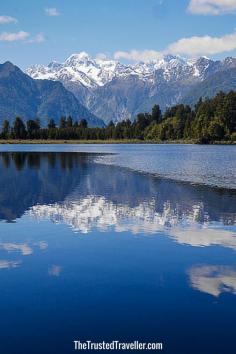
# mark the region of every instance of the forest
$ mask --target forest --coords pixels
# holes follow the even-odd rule
[[[187,105],[179,104],[169,108],[162,114],[159,105],[154,105],[150,113],[139,113],[133,122],[128,119],[115,124],[111,121],[105,128],[96,128],[88,127],[86,119],[75,120],[71,117],[61,117],[59,124],[57,126],[52,116],[48,121],[47,126],[41,126],[40,121],[31,119],[25,122],[20,117],[16,117],[12,125],[6,119],[3,123],[0,135],[1,140],[28,140],[117,140],[134,140],[160,142],[177,141],[188,141],[205,144],[223,141],[226,142],[236,142],[236,92],[232,91],[228,93],[219,92],[214,98],[200,99],[193,109]]]

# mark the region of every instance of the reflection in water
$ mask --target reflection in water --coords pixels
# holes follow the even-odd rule
[[[35,243],[29,244],[29,242],[21,243],[0,242],[0,250],[4,251],[10,254],[11,253],[15,253],[19,254],[20,252],[20,256],[29,256],[33,254],[34,252],[34,248],[37,248],[42,251],[47,249],[48,245],[46,241],[40,241]],[[21,265],[22,264],[22,260],[16,260],[18,261],[12,260],[7,260],[3,259],[5,260],[0,260],[0,269],[10,269],[15,268]]]
[[[5,260],[0,260],[0,269],[9,269],[18,267],[21,263],[21,261],[17,261]]]
[[[103,197],[92,196],[88,196],[84,198],[76,200],[74,198],[71,200],[67,198],[63,203],[56,203],[52,205],[38,205],[34,206],[29,210],[29,214],[37,219],[49,219],[56,223],[64,223],[72,227],[76,231],[83,233],[87,233],[91,231],[95,228],[101,231],[105,231],[109,230],[109,227],[114,227],[116,232],[130,231],[134,234],[145,232],[145,233],[152,234],[157,232],[163,229],[163,226],[174,226],[178,221],[173,212],[168,206],[164,206],[164,210],[163,213],[156,212],[155,204],[155,200],[148,202],[144,202],[135,207],[129,207],[128,205],[116,204]]]
[[[197,205],[193,205],[192,209],[184,213],[176,213],[176,210],[172,210],[169,204],[164,204],[162,213],[156,212],[155,200],[142,203],[137,206],[132,208],[126,205],[116,205],[102,197],[89,196],[83,199],[74,201],[67,200],[61,204],[57,203],[52,205],[38,205],[34,206],[29,210],[29,214],[39,220],[49,219],[55,223],[63,223],[69,225],[74,231],[82,233],[88,233],[94,228],[103,231],[108,231],[111,226],[117,232],[130,232],[134,234],[144,233],[149,234],[154,234],[161,231],[168,231],[169,235],[179,243],[199,247],[215,245],[219,245],[236,250],[236,233],[232,230],[221,229],[219,223],[215,226],[213,222],[207,221],[203,222],[202,224],[198,222],[200,209]]]
[[[2,249],[9,252],[19,251],[24,256],[31,255],[33,253],[33,249],[27,244],[26,243],[22,244],[10,243],[0,243],[0,249]]]
[[[53,265],[49,268],[48,273],[50,276],[59,277],[61,273],[62,269],[62,267],[57,265]]]
[[[48,243],[44,241],[40,241],[37,243],[34,244],[39,247],[40,250],[44,250],[48,248]]]
[[[30,245],[27,243],[0,243],[0,249],[7,251],[8,253],[13,252],[20,252],[22,256],[27,256],[33,254],[33,247],[37,247],[41,250],[45,250],[48,246],[47,242],[43,241],[41,241],[37,243],[32,244],[34,245]]]
[[[1,153],[0,158],[0,278],[2,289],[0,299],[1,322],[5,324],[0,334],[1,349],[4,354],[14,354],[19,352],[19,347],[24,347],[24,354],[34,354],[37,342],[37,353],[71,353],[68,344],[80,333],[80,338],[91,339],[95,342],[117,338],[123,341],[139,339],[144,342],[155,342],[157,333],[168,347],[167,353],[195,354],[231,353],[234,346],[236,307],[236,296],[220,296],[216,305],[209,295],[218,296],[224,291],[236,295],[236,273],[235,262],[236,238],[235,232],[236,214],[236,194],[233,190],[215,189],[165,180],[119,167],[94,163],[94,155],[71,153]],[[225,348],[220,348],[215,339],[218,333]],[[90,233],[89,237],[77,237],[82,233]],[[204,353],[199,338],[204,338]],[[132,234],[142,234],[142,237],[132,237]],[[181,335],[185,334],[184,349]]]
[[[236,195],[234,191],[230,191],[186,184],[160,179],[147,175],[112,166],[93,164],[94,155],[82,153],[2,153],[0,162],[7,168],[3,168],[0,178],[1,192],[0,217],[4,220],[13,221],[25,214],[30,215],[40,220],[49,219],[56,223],[64,223],[70,226],[75,232],[87,233],[95,229],[106,231],[111,228],[117,232],[128,231],[134,234],[142,233],[153,234],[165,230],[177,243],[199,246],[222,245],[236,250],[236,236],[235,232],[236,214]],[[14,248],[21,246],[8,246]]]
[[[235,230],[226,229],[219,227],[222,225],[217,225],[217,227],[211,224],[207,225],[200,225],[192,224],[192,226],[189,225],[186,229],[182,228],[175,228],[169,232],[170,237],[174,238],[177,242],[181,244],[190,245],[194,247],[205,247],[214,245],[218,245],[236,250],[236,234]]]
[[[231,267],[225,266],[209,266],[205,265],[207,266],[203,266],[195,267],[191,268],[189,272],[190,280],[192,287],[200,291],[217,297],[221,294],[225,292],[229,292],[236,295],[236,269]]]
[[[0,219],[11,222],[22,216],[29,207],[39,203],[47,203],[64,200],[67,195],[76,187],[86,171],[88,162],[91,156],[86,154],[46,153],[0,153],[0,167],[1,171],[0,180]]]

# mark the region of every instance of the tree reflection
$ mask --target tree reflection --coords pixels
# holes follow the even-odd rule
[[[94,204],[102,203],[107,213],[117,212],[124,216],[135,215],[136,223],[142,223],[142,213],[146,212],[146,220],[157,220],[161,214],[165,227],[171,227],[177,221],[180,226],[192,219],[197,224],[205,224],[209,222],[217,222],[227,225],[235,225],[236,219],[236,192],[223,189],[215,189],[204,186],[194,186],[187,183],[176,182],[159,178],[118,167],[94,163],[95,154],[77,153],[58,153],[12,152],[10,153],[0,153],[0,166],[1,170],[0,181],[0,218],[7,221],[13,221],[21,216],[30,208],[40,205],[45,207],[58,203],[61,211],[71,207],[74,211],[76,205],[80,205],[85,201],[93,200],[92,205],[88,202],[85,207],[88,216]],[[185,239],[185,234],[179,232],[172,237]]]

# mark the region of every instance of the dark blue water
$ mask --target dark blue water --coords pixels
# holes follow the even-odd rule
[[[208,145],[157,145],[150,144],[144,145],[135,145],[123,144],[113,145],[85,144],[77,145],[69,144],[55,145],[0,145],[0,151],[22,151],[83,152],[110,153],[109,155],[98,157],[96,161],[98,163],[106,164],[125,167],[138,171],[154,174],[156,176],[198,184],[203,184],[225,188],[236,189],[236,145]]]
[[[71,152],[27,152],[0,153],[0,315],[0,354],[73,353],[73,340],[112,341],[164,342],[164,354],[235,354],[236,277],[236,190],[226,188],[214,188],[206,185],[185,183],[138,171],[131,165],[129,169],[116,165],[111,155],[99,155]],[[153,152],[150,156],[145,149],[140,156],[146,156],[154,161]],[[217,177],[225,174],[219,164]],[[133,153],[133,146],[126,156]]]

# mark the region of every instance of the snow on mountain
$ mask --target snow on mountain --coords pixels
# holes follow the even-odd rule
[[[68,81],[75,82],[79,82],[83,85],[90,88],[101,86],[103,86],[109,82],[114,78],[125,78],[131,75],[135,75],[142,80],[152,82],[154,78],[155,71],[159,70],[163,70],[163,75],[167,81],[171,79],[173,75],[180,75],[184,70],[196,77],[201,75],[208,65],[207,59],[202,58],[197,60],[188,61],[177,56],[167,55],[160,59],[146,63],[141,62],[131,65],[119,63],[118,61],[105,59],[92,59],[85,51],[77,54],[73,54],[62,63],[54,62],[50,63],[48,66],[40,65],[34,65],[27,69],[26,73],[34,79],[43,79],[58,80],[63,82]]]
[[[102,60],[97,60],[91,59],[87,53],[81,52],[82,53],[72,55],[62,64],[55,62],[50,63],[48,66],[40,65],[34,65],[28,69],[27,69],[26,73],[33,78],[38,79],[47,79],[51,80],[79,82],[83,85],[90,88],[105,85],[109,81],[115,76],[116,68],[118,64],[114,61]]]
[[[126,64],[104,58],[92,58],[85,51],[77,54],[73,54],[62,63],[53,61],[48,65],[35,65],[27,69],[26,73],[34,79],[47,79],[62,82],[66,89],[73,93],[80,103],[98,117],[100,117],[107,123],[111,120],[117,122],[126,119],[134,119],[139,112],[149,112],[155,103],[159,104],[162,110],[181,101],[195,85],[197,85],[209,77],[223,70],[236,68],[236,58],[227,58],[221,61],[217,61],[204,57],[193,59],[185,59],[179,56],[166,55],[158,59],[147,62],[140,62],[132,64]]]

